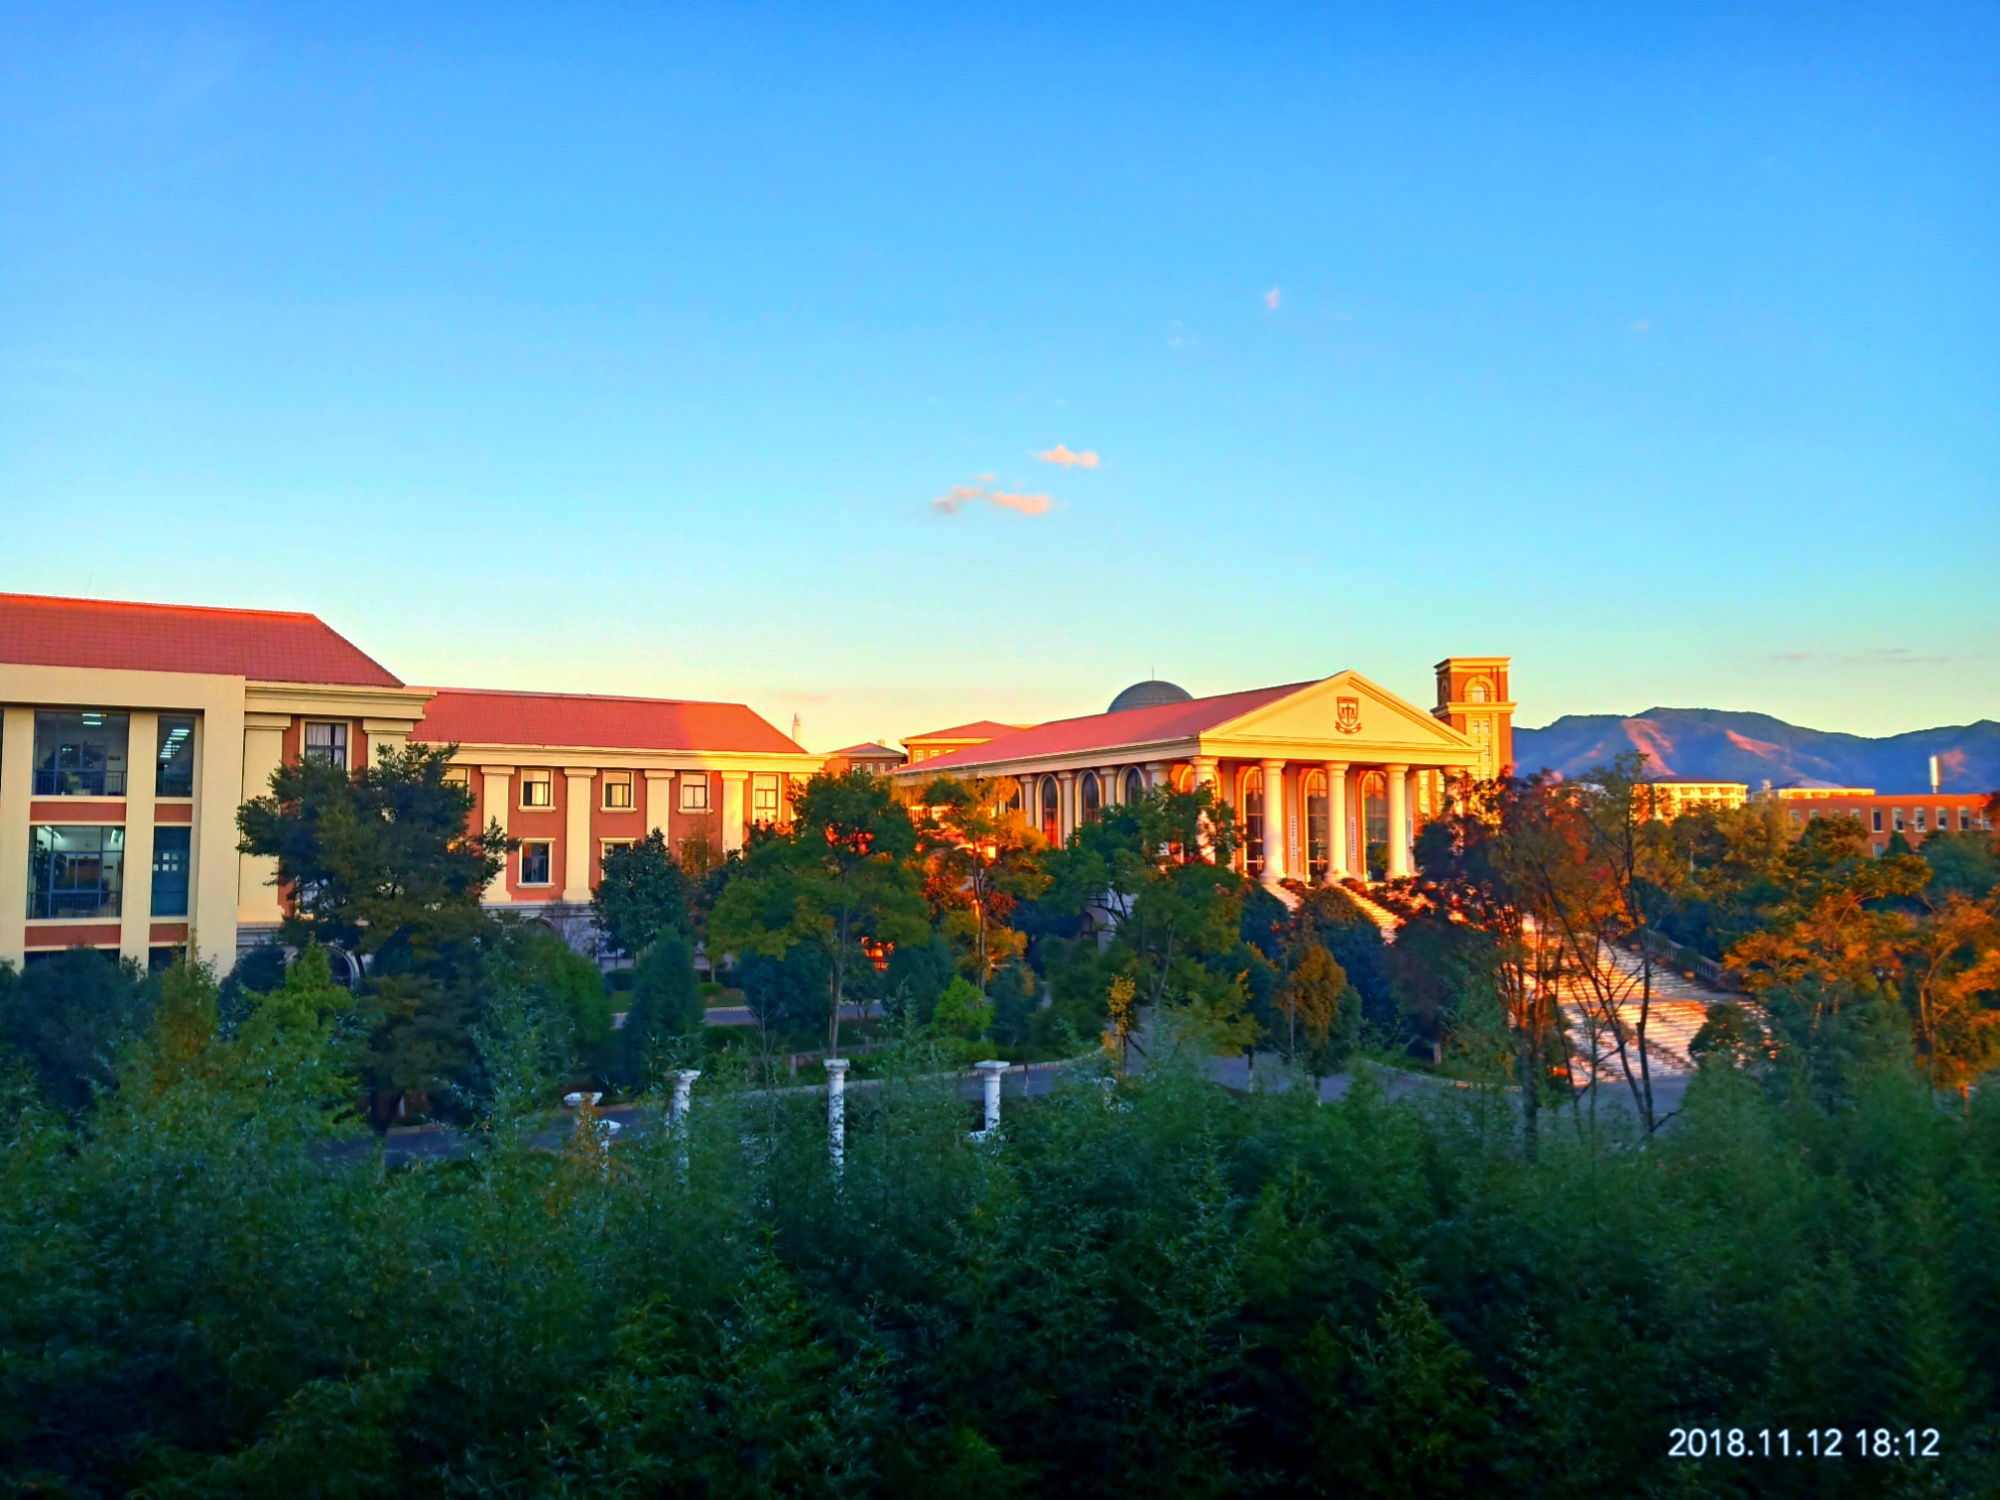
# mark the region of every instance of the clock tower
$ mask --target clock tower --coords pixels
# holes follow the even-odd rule
[[[1469,737],[1479,755],[1472,768],[1474,776],[1483,780],[1510,773],[1513,769],[1512,720],[1516,706],[1509,693],[1510,656],[1463,656],[1447,658],[1436,665],[1437,702],[1432,715]]]

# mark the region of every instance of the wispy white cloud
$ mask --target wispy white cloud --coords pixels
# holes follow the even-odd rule
[[[995,506],[1031,516],[1047,513],[1052,503],[1052,497],[1046,494],[1029,494],[994,491],[988,497]]]
[[[1274,311],[1279,309],[1281,298],[1281,288],[1274,286],[1265,294],[1264,301],[1268,309]]]
[[[1060,443],[1052,449],[1035,453],[1034,457],[1041,461],[1069,468],[1077,467],[1094,469],[1100,465],[1100,456],[1093,450],[1073,451]]]
[[[1649,331],[1652,326],[1651,321],[1644,319],[1638,319],[1631,324],[1632,331],[1642,333]]]
[[[976,481],[983,484],[991,484],[997,479],[997,475],[992,472],[985,472],[975,476]]]

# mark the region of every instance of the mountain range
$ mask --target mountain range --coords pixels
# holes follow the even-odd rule
[[[1545,767],[1570,776],[1634,750],[1645,752],[1648,777],[1738,781],[1749,785],[1870,787],[1886,794],[1929,790],[1929,756],[1939,756],[1943,791],[1989,791],[2000,787],[2000,723],[1987,718],[1968,725],[1932,728],[1879,738],[1808,729],[1759,713],[1656,707],[1636,717],[1567,715],[1540,729],[1514,729],[1515,762],[1525,772]]]

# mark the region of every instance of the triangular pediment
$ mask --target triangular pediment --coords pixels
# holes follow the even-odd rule
[[[1401,751],[1432,762],[1459,755],[1470,761],[1477,753],[1469,740],[1444,722],[1350,669],[1310,685],[1208,730],[1201,736],[1204,753],[1253,758],[1259,754],[1314,753],[1329,759],[1397,759]]]

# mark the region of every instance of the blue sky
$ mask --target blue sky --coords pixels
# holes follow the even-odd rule
[[[1875,733],[2000,715],[2000,7],[1155,7],[47,7],[0,9],[0,589],[314,609],[412,681],[745,699],[819,748],[981,716],[1036,719],[1097,710],[1124,683],[1157,672],[1202,693],[1357,669],[1424,702],[1440,655],[1511,652],[1522,721],[1662,705],[1760,709],[1818,727]]]

